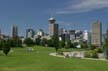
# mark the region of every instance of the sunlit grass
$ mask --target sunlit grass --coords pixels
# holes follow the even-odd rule
[[[34,46],[33,49],[34,47],[34,51],[32,52],[27,52],[26,48],[15,48],[11,49],[14,51],[11,53],[10,52],[8,56],[3,55],[5,54],[0,53],[0,71],[107,71],[108,69],[108,62],[104,61],[100,61],[86,60],[77,59],[65,58],[54,57],[49,55],[49,53],[54,52],[56,51],[52,48],[43,47],[39,46]]]

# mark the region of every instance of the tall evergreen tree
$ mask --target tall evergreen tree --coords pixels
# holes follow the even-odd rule
[[[54,35],[52,38],[53,45],[56,50],[56,53],[58,51],[59,47],[59,40],[58,35]]]

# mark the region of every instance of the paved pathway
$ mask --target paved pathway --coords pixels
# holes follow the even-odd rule
[[[93,60],[104,61],[108,61],[108,60],[104,59],[100,59],[90,58],[82,58],[80,59],[89,60]],[[55,53],[50,53],[49,55],[58,57],[62,57],[64,58],[66,57],[62,55],[58,55]]]

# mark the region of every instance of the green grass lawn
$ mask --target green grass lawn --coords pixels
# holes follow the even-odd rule
[[[36,49],[32,52],[28,52],[27,53],[26,48],[13,48],[14,52],[10,53],[9,52],[9,56],[6,56],[1,53],[0,54],[0,71],[108,71],[108,62],[104,61],[100,61],[86,60],[76,59],[66,58],[62,58],[50,56],[49,55],[50,52],[54,52],[56,51],[52,48],[48,48],[39,46],[35,46],[32,48]]]

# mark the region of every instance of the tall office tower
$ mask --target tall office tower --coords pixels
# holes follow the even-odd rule
[[[101,22],[97,22],[99,21],[95,22],[92,24],[92,26],[91,31],[92,29],[91,34],[91,44],[96,45],[94,46],[100,47],[102,42],[102,26]]]
[[[34,30],[32,29],[27,29],[26,32],[26,38],[33,38],[35,34]]]
[[[17,38],[18,36],[18,27],[16,26],[12,26],[12,38]]]
[[[57,35],[58,35],[58,30],[59,26],[60,25],[56,24],[55,23],[56,20],[54,18],[50,18],[49,21],[49,34],[50,36]]]

